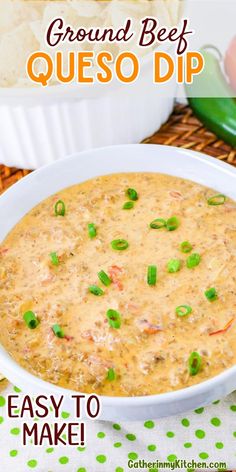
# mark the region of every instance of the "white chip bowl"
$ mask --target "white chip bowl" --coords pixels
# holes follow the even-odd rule
[[[138,143],[152,134],[167,120],[173,109],[177,88],[175,77],[165,84],[153,84],[153,51],[141,60],[140,74],[136,82],[127,85],[119,83],[116,79],[110,84],[58,85],[45,87],[13,88],[0,88],[0,163],[10,166],[29,169],[36,169],[73,153],[101,146],[123,144]],[[174,57],[174,46],[162,48]]]
[[[8,233],[19,221],[25,214],[44,199],[66,187],[82,182],[94,177],[112,173],[129,172],[159,172],[185,178],[206,186],[211,187],[222,193],[225,193],[236,201],[236,169],[203,154],[167,146],[147,145],[125,145],[97,149],[72,155],[65,159],[60,160],[29,175],[14,185],[0,197],[0,242],[4,239]],[[214,378],[184,389],[167,393],[140,397],[101,397],[102,409],[100,419],[113,421],[124,420],[143,420],[151,418],[158,418],[177,414],[203,406],[228,394],[236,388],[236,365]],[[70,413],[74,411],[70,397],[75,392],[55,386],[32,375],[18,365],[8,354],[3,347],[0,347],[0,371],[12,382],[23,390],[26,394],[64,395],[64,406]]]

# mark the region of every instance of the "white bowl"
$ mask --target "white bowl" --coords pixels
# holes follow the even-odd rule
[[[187,150],[165,146],[149,145],[127,145],[102,148],[73,155],[43,168],[27,176],[12,187],[0,197],[0,240],[3,240],[12,227],[31,209],[41,201],[61,189],[100,175],[123,172],[159,172],[186,178],[215,189],[220,192],[224,193],[236,200],[236,170],[230,166],[205,155]],[[173,415],[202,406],[228,394],[236,388],[236,365],[213,378],[194,386],[169,393],[140,397],[121,398],[101,397],[102,403],[101,420],[141,420]],[[11,381],[20,387],[26,392],[32,394],[65,395],[64,406],[70,412],[73,407],[69,396],[75,392],[55,386],[32,375],[22,368],[0,346],[0,370]]]
[[[122,84],[115,80],[110,84],[61,85],[44,88],[33,87],[25,88],[0,88],[0,163],[20,168],[35,169],[64,157],[69,154],[101,146],[120,144],[138,143],[158,130],[163,123],[167,120],[173,109],[177,86],[175,78],[165,84],[153,84],[153,51],[141,60],[141,68],[139,77],[134,83],[127,85]],[[162,48],[174,56],[174,46]]]

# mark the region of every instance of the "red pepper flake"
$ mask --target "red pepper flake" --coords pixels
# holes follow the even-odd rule
[[[235,320],[235,318],[232,318],[225,326],[224,328],[214,332],[209,333],[210,337],[211,336],[219,334],[222,334],[226,332],[230,329],[232,325]]]
[[[181,192],[174,190],[170,192],[169,191],[170,196],[175,199],[178,200],[182,199],[183,198],[183,194],[182,196]]]
[[[119,278],[119,275],[124,271],[119,266],[113,265],[108,269],[108,273],[114,285],[116,285],[119,290],[123,290],[123,285]]]
[[[0,255],[2,255],[2,256],[6,254],[9,250],[9,248],[5,248],[3,247],[1,248],[0,249]]]
[[[75,338],[74,337],[66,335],[65,335],[63,339],[65,339],[67,341],[71,341]]]

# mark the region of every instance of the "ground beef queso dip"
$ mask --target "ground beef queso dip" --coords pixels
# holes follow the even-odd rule
[[[132,396],[153,394],[183,388],[210,378],[236,363],[235,331],[236,301],[235,277],[236,273],[236,203],[216,192],[184,179],[159,174],[133,173],[100,177],[64,190],[41,203],[20,221],[0,246],[0,341],[13,358],[23,367],[37,376],[54,384],[79,391],[114,396]]]

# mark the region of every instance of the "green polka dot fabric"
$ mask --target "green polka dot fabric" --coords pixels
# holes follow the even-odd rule
[[[143,458],[146,462],[165,461],[173,462],[177,459],[193,460],[197,462],[227,462],[226,470],[236,469],[236,391],[225,399],[215,402],[207,407],[197,409],[179,416],[156,420],[151,419],[141,422],[117,422],[87,421],[86,425],[87,439],[86,447],[49,446],[41,447],[36,447],[32,444],[26,447],[21,446],[21,434],[22,420],[7,418],[6,405],[6,395],[14,393],[21,395],[18,388],[10,385],[0,396],[0,471],[5,470],[17,472],[26,472],[32,470],[38,472],[127,472],[131,470],[150,472],[160,472],[167,469],[144,469],[137,467],[132,469],[128,468],[128,461],[138,461]],[[59,418],[61,423],[75,420],[64,410]],[[49,424],[56,421],[53,416],[47,419]],[[189,472],[196,472],[192,469],[177,469]]]

